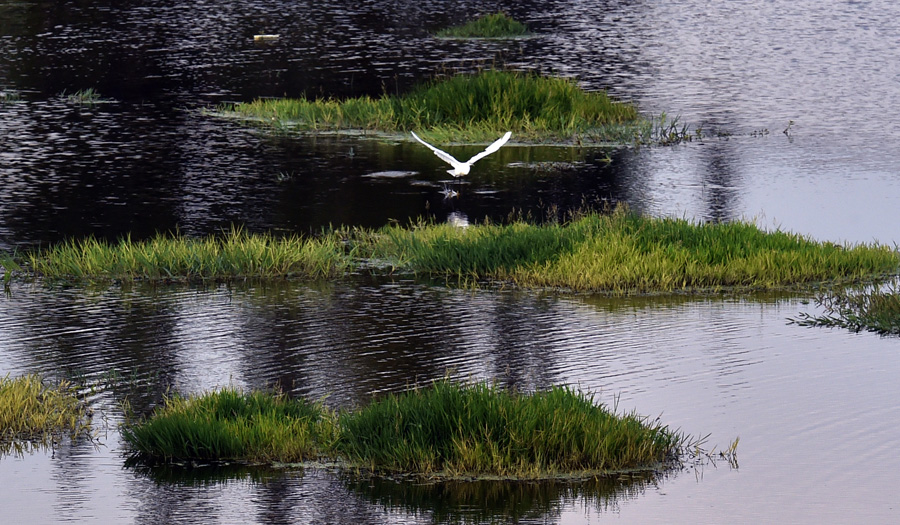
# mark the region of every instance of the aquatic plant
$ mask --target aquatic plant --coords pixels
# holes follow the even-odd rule
[[[8,90],[0,90],[0,104],[7,103],[18,102],[22,99],[20,93],[16,90]]]
[[[251,235],[237,227],[220,235],[197,239],[179,235],[173,236],[158,235],[146,241],[132,241],[128,236],[113,244],[92,238],[67,241],[41,252],[35,252],[27,255],[30,269],[36,274],[47,278],[97,280],[131,280],[135,279],[158,280],[170,279],[177,280],[237,278],[242,277],[282,277],[325,278],[343,274],[352,267],[353,248],[347,250],[338,231],[312,238],[303,238],[296,236],[278,237],[268,234]]]
[[[501,12],[481,16],[462,25],[443,29],[437,32],[435,36],[449,38],[506,38],[526,35],[528,31],[526,26]]]
[[[604,472],[655,466],[675,452],[686,439],[663,426],[632,414],[617,416],[603,406],[595,404],[592,396],[562,386],[530,394],[513,393],[485,384],[460,385],[445,379],[425,388],[388,396],[356,411],[342,414],[340,418],[341,437],[336,447],[351,460],[378,469],[424,473],[442,472],[450,475],[489,474],[522,477],[538,477],[552,474],[588,471]]]
[[[594,402],[592,396],[562,386],[530,394],[513,393],[482,384],[457,384],[445,379],[424,388],[389,396],[358,409],[335,414],[316,404],[270,392],[243,393],[232,388],[193,397],[172,397],[146,421],[126,424],[121,433],[135,460],[146,463],[227,460],[250,462],[294,462],[312,458],[330,458],[343,461],[347,466],[419,474],[486,474],[533,477],[588,471],[600,473],[626,469],[655,467],[675,453],[686,439],[655,422],[630,414],[618,416]]]
[[[824,308],[825,312],[820,315],[802,313],[790,321],[805,326],[840,327],[856,332],[865,330],[885,335],[900,335],[900,287],[895,283],[886,289],[869,287],[864,290],[839,289],[819,294],[815,297],[815,302],[818,307]]]
[[[81,105],[91,106],[102,101],[100,94],[94,88],[89,88],[83,89],[67,95],[64,90],[61,95],[70,103]]]
[[[684,219],[643,217],[621,209],[609,214],[588,213],[569,222],[538,225],[519,222],[503,225],[486,224],[462,229],[446,225],[417,225],[410,228],[387,227],[373,250],[377,257],[395,261],[396,266],[410,268],[417,272],[459,281],[498,280],[529,287],[552,287],[580,291],[610,292],[619,294],[714,289],[729,287],[744,289],[777,289],[811,282],[860,280],[897,272],[900,256],[890,247],[875,245],[840,246],[781,231],[766,232],[749,223],[735,222],[716,224],[693,223]]]
[[[225,113],[247,118],[253,118],[281,129],[308,131],[355,129],[397,133],[414,130],[427,140],[442,142],[449,140],[481,141],[492,140],[507,131],[512,131],[516,140],[568,140],[577,135],[584,135],[595,141],[614,140],[624,136],[630,141],[634,135],[634,126],[643,121],[633,105],[615,101],[602,92],[586,92],[570,79],[542,76],[535,74],[491,70],[472,75],[463,74],[437,79],[419,86],[402,96],[383,95],[379,98],[361,97],[343,100],[327,99],[259,99],[249,103],[222,107]]]
[[[15,378],[8,376],[0,378],[0,454],[5,454],[13,450],[20,453],[36,448],[51,446],[66,435],[73,439],[90,433],[90,424],[88,412],[84,403],[79,400],[76,392],[71,383],[64,381],[55,386],[47,385],[43,379],[37,375],[32,374]]]
[[[121,430],[122,438],[130,446],[133,458],[146,463],[192,461],[235,460],[249,462],[294,462],[316,457],[321,449],[328,446],[329,433],[333,431],[322,407],[302,399],[290,399],[282,394],[271,392],[256,392],[246,393],[234,388],[225,388],[200,396],[183,397],[173,396],[149,419],[138,424],[125,424]]]

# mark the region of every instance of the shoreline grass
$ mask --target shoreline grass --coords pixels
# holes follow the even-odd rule
[[[457,384],[445,379],[425,388],[390,396],[353,411],[331,413],[307,401],[269,393],[243,394],[231,388],[191,398],[173,398],[147,420],[124,427],[122,433],[135,461],[149,464],[217,460],[290,463],[306,459],[331,458],[350,468],[428,476],[490,475],[534,479],[585,472],[602,473],[654,468],[676,455],[688,438],[633,414],[616,415],[594,401],[592,396],[562,386],[531,394],[510,393],[486,384]]]
[[[655,293],[805,289],[820,283],[844,284],[870,281],[899,272],[900,256],[896,250],[878,244],[836,245],[781,231],[767,232],[748,222],[701,224],[682,219],[644,217],[619,209],[607,214],[589,212],[563,223],[536,224],[520,221],[503,224],[489,223],[460,228],[445,224],[418,223],[406,227],[389,226],[376,230],[361,229],[328,231],[315,238],[277,237],[267,234],[248,234],[236,228],[219,236],[196,239],[160,235],[147,241],[121,240],[114,244],[91,239],[66,242],[44,250],[20,255],[21,265],[8,255],[0,258],[7,271],[2,278],[8,283],[13,273],[40,278],[96,282],[141,280],[173,281],[291,278],[312,279],[339,279],[363,267],[370,272],[409,272],[424,277],[472,285],[499,283],[521,287],[621,295]]]
[[[797,318],[789,321],[803,326],[844,328],[854,332],[869,331],[884,335],[900,335],[900,286],[895,282],[887,289],[870,289],[861,291],[839,290],[817,295],[815,302],[817,306],[824,307],[825,311],[822,315],[800,313]]]
[[[0,455],[13,451],[20,454],[37,448],[54,446],[62,437],[67,436],[73,439],[90,432],[89,412],[83,402],[79,400],[73,385],[63,380],[57,386],[49,386],[38,376],[33,374],[14,378],[0,376]]]
[[[504,13],[500,12],[481,16],[462,25],[446,28],[437,32],[435,36],[441,38],[477,38],[496,39],[527,36],[528,32],[527,27]]]
[[[415,131],[426,140],[442,142],[449,140],[470,142],[494,140],[498,133],[512,131],[516,141],[570,140],[585,136],[594,141],[632,141],[652,128],[633,105],[612,100],[603,92],[585,92],[573,80],[526,73],[487,70],[476,74],[460,74],[428,82],[401,96],[385,94],[378,98],[364,96],[345,100],[296,98],[292,99],[258,99],[252,102],[222,107],[222,113],[269,124],[283,130],[313,132],[351,129],[407,135],[409,131]]]

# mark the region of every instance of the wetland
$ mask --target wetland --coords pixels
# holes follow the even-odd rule
[[[553,286],[462,286],[443,269],[394,272],[349,271],[338,280],[322,271],[300,279],[173,282],[167,278],[105,281],[15,278],[30,267],[20,256],[94,240],[100,245],[172,239],[202,240],[239,230],[256,239],[312,239],[326,231],[388,232],[414,247],[412,236],[444,236],[443,247],[507,228],[564,228],[579,211],[624,205],[638,217],[663,224],[750,226],[762,235],[780,233],[838,253],[851,246],[895,247],[900,240],[899,122],[889,116],[900,103],[897,48],[887,36],[900,32],[898,7],[889,2],[588,3],[293,3],[253,0],[218,7],[154,0],[128,3],[0,2],[0,240],[6,292],[0,302],[0,377],[43,377],[45,385],[73,385],[92,415],[90,432],[0,456],[1,505],[10,519],[23,522],[222,522],[423,523],[474,522],[594,523],[611,518],[627,522],[896,522],[897,446],[899,344],[889,320],[881,334],[857,328],[856,315],[896,311],[894,287],[833,292],[827,279],[805,289],[757,287],[674,294],[561,293]],[[229,387],[252,391],[275,388],[292,398],[320,400],[329,411],[355,409],[448,376],[458,381],[476,381],[523,393],[570,387],[595,393],[596,401],[727,448],[739,436],[738,462],[687,461],[678,468],[569,481],[413,480],[398,476],[363,476],[331,464],[246,466],[229,464],[123,468],[127,449],[119,426],[128,415],[149,416],[172,395],[200,396]],[[544,144],[514,140],[477,163],[466,178],[449,180],[445,165],[423,146],[405,138],[268,129],[213,115],[219,108],[277,99],[340,100],[402,96],[440,76],[495,68],[569,80],[588,93],[604,93],[647,117],[683,126],[693,140]],[[528,27],[528,38],[492,39],[435,38],[439,31],[500,10]],[[433,134],[427,140],[464,159],[498,136],[493,129],[482,137]]]

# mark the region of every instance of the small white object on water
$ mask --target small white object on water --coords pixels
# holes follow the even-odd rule
[[[445,185],[445,186],[441,192],[443,195],[445,200],[459,196],[459,192]]]
[[[279,39],[280,35],[276,34],[257,34],[259,35],[254,35],[254,41],[260,41],[275,40]]]
[[[508,131],[504,136],[491,144],[483,151],[477,154],[464,163],[459,161],[451,155],[429,144],[421,139],[412,131],[412,135],[415,139],[430,149],[440,158],[452,166],[454,168],[446,171],[455,177],[459,177],[467,175],[471,168],[472,164],[484,157],[496,151],[508,141],[512,133]]]

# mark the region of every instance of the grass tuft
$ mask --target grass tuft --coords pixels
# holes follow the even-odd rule
[[[638,125],[644,122],[633,105],[613,101],[603,92],[585,92],[571,79],[548,77],[532,74],[489,70],[473,75],[456,75],[427,83],[402,96],[383,95],[379,98],[361,97],[344,100],[324,99],[264,99],[222,108],[228,113],[269,123],[277,128],[310,131],[356,129],[396,133],[404,133],[414,130],[428,140],[491,141],[504,132],[512,131],[517,140],[568,140],[582,135],[598,142],[607,138],[615,141],[624,136],[632,138]]]
[[[457,280],[503,280],[527,287],[548,287],[619,294],[717,289],[725,287],[741,289],[778,289],[814,282],[867,280],[897,271],[900,258],[894,249],[877,245],[839,246],[780,231],[766,232],[749,223],[698,224],[682,219],[642,217],[620,209],[609,215],[588,214],[564,224],[556,223],[537,225],[520,222],[504,225],[482,225],[462,229],[444,225],[421,225],[407,229],[396,227],[386,228],[374,251],[380,257],[425,274]]]
[[[65,242],[39,253],[33,253],[28,256],[30,267],[34,274],[53,279],[104,280],[160,280],[231,279],[245,277],[280,277],[327,278],[343,274],[351,268],[353,249],[346,250],[339,231],[318,238],[306,239],[295,236],[280,238],[270,235],[251,235],[237,227],[223,234],[200,239],[159,235],[147,241],[133,241],[127,237],[114,244],[92,238]]]
[[[194,397],[172,397],[147,421],[134,425],[125,425],[122,429],[123,440],[131,447],[133,456],[147,463],[163,462],[233,460],[252,462],[295,462],[315,457],[320,449],[319,439],[327,439],[329,425],[325,423],[325,413],[321,407],[303,400],[291,400],[281,394],[258,392],[246,394],[231,387],[203,395]]]
[[[321,457],[341,459],[351,466],[417,474],[488,474],[533,478],[588,471],[597,472],[654,467],[676,453],[686,439],[662,426],[631,414],[618,416],[593,402],[593,397],[562,386],[527,395],[511,393],[483,384],[459,385],[446,380],[434,382],[431,387],[389,396],[357,410],[335,414],[304,400],[289,400],[282,395],[269,393],[244,393],[228,388],[193,398],[171,398],[146,421],[126,425],[121,432],[135,459],[145,463],[228,460],[250,462],[292,462]]]
[[[818,307],[824,307],[825,311],[824,315],[814,315],[806,313],[800,313],[797,319],[790,319],[794,323],[806,326],[840,327],[856,332],[865,330],[885,335],[900,335],[900,291],[896,283],[888,289],[870,289],[866,291],[839,290],[817,296],[814,301]]]
[[[84,403],[79,400],[74,389],[70,383],[63,381],[56,386],[48,386],[38,375],[28,375],[12,379],[8,376],[0,378],[0,454],[5,454],[13,450],[20,454],[35,447],[50,447],[67,435],[73,439],[79,436],[90,432],[89,416]]]
[[[507,392],[485,384],[461,385],[444,380],[434,382],[431,387],[389,396],[356,412],[343,414],[340,420],[341,438],[337,447],[353,461],[377,469],[425,473],[443,472],[450,475],[479,474],[526,477],[585,471],[612,471],[650,466],[662,462],[682,443],[683,437],[634,415],[616,416],[604,407],[595,405],[591,397],[563,386],[527,395]]]
[[[438,31],[435,36],[446,38],[507,38],[528,35],[527,27],[504,13],[499,12],[492,14],[485,15],[461,25],[448,28]]]

